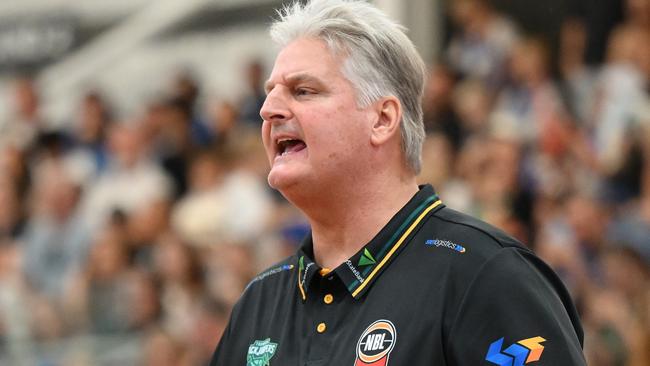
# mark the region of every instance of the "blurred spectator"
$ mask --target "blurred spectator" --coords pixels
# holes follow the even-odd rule
[[[513,49],[508,67],[511,82],[499,95],[492,118],[492,129],[495,134],[521,141],[530,146],[537,144],[543,153],[551,155],[563,154],[568,147],[567,116],[559,93],[550,77],[548,51],[545,45],[540,39],[532,38],[525,38],[518,42]]]
[[[132,126],[122,123],[111,127],[108,133],[108,140],[109,150],[112,158],[105,172],[101,174],[85,195],[83,204],[84,218],[89,223],[91,228],[100,227],[114,210],[121,210],[128,214],[143,209],[157,201],[164,200],[171,196],[173,186],[168,177],[161,168],[148,158],[146,148],[143,144],[142,131],[136,126]]]
[[[575,0],[566,3],[571,18],[578,19],[583,24],[586,31],[586,41],[584,59],[588,65],[599,65],[603,62],[607,45],[611,30],[622,20],[624,14],[623,9],[625,0],[596,2],[588,0]]]
[[[650,265],[650,195],[647,191],[638,201],[627,210],[623,211],[612,220],[612,224],[608,229],[607,238],[612,242],[616,242],[630,248],[639,254],[646,264]]]
[[[461,82],[454,88],[452,98],[453,107],[456,112],[463,130],[464,131],[463,142],[470,136],[478,136],[487,134],[489,125],[488,122],[492,108],[492,98],[483,83],[475,79],[469,79]]]
[[[171,203],[166,200],[155,200],[139,209],[132,212],[124,217],[126,234],[128,238],[127,243],[129,247],[130,256],[135,264],[146,270],[151,270],[153,266],[155,247],[160,239],[170,234],[170,217]]]
[[[191,167],[192,189],[187,196],[180,200],[173,214],[173,223],[176,230],[187,240],[197,245],[213,245],[217,241],[229,241],[243,242],[258,238],[266,227],[271,208],[271,202],[267,189],[261,181],[257,170],[264,155],[260,153],[257,136],[240,135],[238,151],[233,153],[230,161],[220,161],[209,153],[198,155]],[[230,168],[228,172],[224,174],[224,165]]]
[[[602,281],[603,271],[600,265],[599,259],[606,245],[605,238],[605,234],[609,218],[606,211],[600,202],[589,196],[583,195],[576,195],[566,202],[566,211],[567,215],[566,219],[569,225],[574,242],[578,245],[578,253],[586,265],[590,281],[597,283]]]
[[[217,238],[221,237],[226,229],[222,223],[229,214],[228,207],[223,201],[227,199],[221,189],[225,173],[223,163],[210,151],[197,154],[190,163],[189,172],[189,193],[178,202],[174,211],[172,220],[176,230],[181,234],[184,239],[196,245],[209,245]]]
[[[142,324],[139,318],[136,323],[132,314],[132,309],[137,306],[136,300],[140,300],[140,295],[131,290],[133,276],[137,276],[129,266],[127,246],[124,235],[109,225],[96,237],[90,253],[84,273],[71,287],[71,295],[70,306],[75,310],[77,326],[84,326],[84,321],[92,332],[100,334],[122,333]]]
[[[584,318],[592,343],[588,349],[593,351],[587,354],[593,354],[590,365],[646,365],[649,359],[650,331],[650,292],[647,285],[649,278],[647,262],[643,262],[636,252],[623,248],[611,248],[602,257],[605,279],[605,285],[600,291],[592,293]]]
[[[129,273],[130,277],[126,287],[126,298],[131,300],[130,305],[128,323],[131,330],[141,331],[149,328],[160,321],[162,312],[161,295],[158,284],[153,275],[142,270],[134,270]]]
[[[264,78],[264,69],[262,63],[256,59],[248,63],[245,72],[245,80],[247,89],[248,89],[244,97],[240,100],[239,108],[241,121],[254,127],[258,127],[261,122],[261,118],[259,112],[265,100],[265,93],[263,88]]]
[[[247,285],[253,278],[255,274],[255,253],[254,248],[251,244],[238,242],[222,242],[217,246],[209,249],[202,252],[202,262],[206,270],[206,289],[207,293],[210,297],[226,304],[228,308],[232,309]]]
[[[428,134],[423,144],[422,159],[422,171],[419,178],[422,183],[427,182],[433,185],[439,191],[443,191],[446,183],[451,179],[453,174],[454,156],[452,144],[447,136],[441,133],[432,133]]]
[[[437,64],[430,69],[425,87],[425,92],[423,98],[423,108],[425,129],[428,133],[435,132],[440,132],[444,134],[452,144],[455,151],[459,148],[464,137],[463,125],[460,122],[452,102],[455,83],[454,77],[449,69],[445,65]]]
[[[238,133],[242,126],[238,126],[239,116],[239,112],[235,105],[226,101],[216,101],[210,111],[210,124],[214,138],[213,144],[216,149],[221,150],[236,143],[236,140]]]
[[[95,91],[89,91],[83,96],[72,127],[68,137],[72,146],[68,152],[68,159],[78,168],[86,183],[95,178],[105,170],[108,164],[109,154],[106,144],[106,136],[112,122],[112,113],[104,97]]]
[[[8,146],[13,146],[24,151],[28,150],[34,142],[41,128],[43,128],[43,122],[40,115],[39,106],[39,97],[35,80],[28,76],[24,76],[16,79],[13,83],[13,114],[7,120],[0,120],[0,150]]]
[[[229,307],[224,303],[204,297],[198,304],[191,328],[192,332],[188,342],[193,346],[189,349],[191,365],[203,365],[208,363],[212,356],[215,346],[219,341],[229,319]]]
[[[268,162],[257,131],[246,133],[242,132],[238,136],[238,142],[233,151],[233,163],[224,179],[223,190],[228,202],[227,207],[231,214],[226,219],[228,231],[224,239],[238,241],[249,241],[259,239],[268,228],[268,222],[271,215],[272,203],[269,188],[265,180],[268,170]]]
[[[596,84],[596,93],[593,101],[591,120],[593,129],[590,134],[597,167],[604,175],[607,183],[604,193],[614,200],[626,200],[639,194],[640,178],[639,173],[641,141],[636,138],[643,135],[642,131],[650,126],[650,98],[645,89],[648,79],[643,73],[643,58],[647,52],[643,49],[648,47],[638,47],[638,42],[645,44],[650,43],[650,35],[637,28],[622,26],[613,33],[608,50],[608,64],[601,69]]]
[[[197,253],[174,237],[168,236],[160,240],[156,247],[154,256],[155,272],[159,279],[161,287],[162,325],[165,330],[176,339],[186,339],[190,337],[192,332],[193,320],[198,312],[198,305],[202,299],[204,287],[203,278],[204,273],[198,258]]]
[[[0,177],[0,207],[3,207],[0,211],[0,247],[10,245],[22,234],[25,222],[25,213],[21,205],[20,197],[14,184],[6,177]]]
[[[650,31],[650,3],[646,0],[625,0],[624,12],[627,18],[626,21],[630,24],[645,29],[646,31]]]
[[[583,124],[589,119],[590,113],[590,104],[594,97],[593,92],[595,80],[595,70],[585,63],[586,43],[587,32],[584,24],[580,19],[574,18],[569,18],[564,21],[560,32],[559,57],[559,68],[562,79],[565,99],[570,113],[579,123]]]
[[[80,197],[80,187],[71,180],[62,166],[53,165],[42,165],[35,177],[35,183],[33,195],[34,203],[29,221],[26,228],[24,238],[24,268],[26,277],[30,284],[40,293],[53,300],[60,301],[67,284],[83,265],[90,246],[91,234],[81,215],[78,204]]]
[[[143,356],[141,365],[146,366],[181,366],[198,365],[198,363],[191,364],[187,358],[187,349],[181,342],[174,338],[166,332],[160,329],[153,329],[149,334],[144,345]]]
[[[21,254],[18,245],[0,246],[0,340],[2,340],[2,351],[6,354],[7,358],[15,363],[20,363],[30,359],[33,351],[32,333],[30,328],[31,320],[29,309],[29,293],[22,277]]]
[[[198,146],[203,147],[208,146],[211,142],[212,137],[206,122],[205,122],[198,104],[200,95],[200,87],[196,79],[191,75],[189,71],[178,72],[174,79],[173,83],[171,99],[178,105],[182,105],[184,110],[189,120],[190,135],[192,142]]]
[[[465,77],[474,77],[483,80],[489,89],[494,90],[498,88],[504,80],[505,72],[505,65],[508,53],[517,38],[517,32],[512,22],[492,8],[488,0],[459,0],[451,2],[451,17],[459,32],[452,37],[447,51],[448,63]]]
[[[31,173],[28,165],[26,153],[13,146],[7,146],[0,149],[0,169],[1,169],[3,178],[5,179],[13,185],[16,191],[17,198],[24,202],[29,191],[31,183]]]
[[[186,175],[187,163],[194,149],[194,143],[192,136],[190,107],[183,99],[175,98],[162,103],[158,115],[160,119],[160,128],[157,139],[155,142],[156,153],[161,165],[173,180],[175,184],[175,198],[179,197],[183,195],[187,189],[187,179]]]

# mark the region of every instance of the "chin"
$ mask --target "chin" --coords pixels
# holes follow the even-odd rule
[[[270,187],[283,192],[283,190],[288,188],[296,184],[298,180],[297,176],[294,174],[288,174],[288,172],[280,172],[271,170],[267,178],[268,183]]]
[[[313,176],[311,180],[308,174],[298,174],[306,172],[300,172],[293,170],[283,170],[285,169],[276,171],[271,170],[267,179],[269,186],[279,191],[286,199],[295,204],[299,201],[312,197],[314,193],[319,191],[318,185],[319,187],[318,181],[314,181]]]

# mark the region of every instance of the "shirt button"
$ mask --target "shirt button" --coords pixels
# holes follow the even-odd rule
[[[330,294],[326,294],[323,300],[325,304],[330,304],[332,303],[334,299],[332,295]]]
[[[325,323],[319,323],[316,329],[318,333],[324,333],[326,329],[327,328]]]

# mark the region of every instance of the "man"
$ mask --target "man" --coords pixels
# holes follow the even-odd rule
[[[401,28],[372,6],[360,1],[316,0],[286,8],[271,30],[272,38],[283,47],[266,84],[267,98],[261,111],[263,140],[271,166],[267,181],[307,215],[312,231],[297,254],[253,279],[233,311],[230,322],[214,355],[211,365],[384,365],[397,366],[432,365],[585,365],[582,353],[582,329],[568,294],[555,274],[529,250],[496,229],[445,207],[430,186],[417,187],[416,176],[420,169],[420,151],[424,136],[420,102],[424,80],[423,62]]]

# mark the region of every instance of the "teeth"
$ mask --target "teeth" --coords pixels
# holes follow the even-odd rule
[[[285,142],[291,141],[295,139],[289,138],[282,138],[277,140],[276,145],[279,145]]]
[[[292,145],[295,143],[302,142],[300,139],[291,137],[283,137],[276,140],[275,139],[278,154],[283,157],[289,154],[290,154],[290,152],[286,150]]]
[[[280,155],[283,156],[287,155],[288,151],[284,151],[286,147],[285,143],[291,141],[295,140],[295,139],[287,137],[286,137],[276,140],[276,145],[281,152]]]

